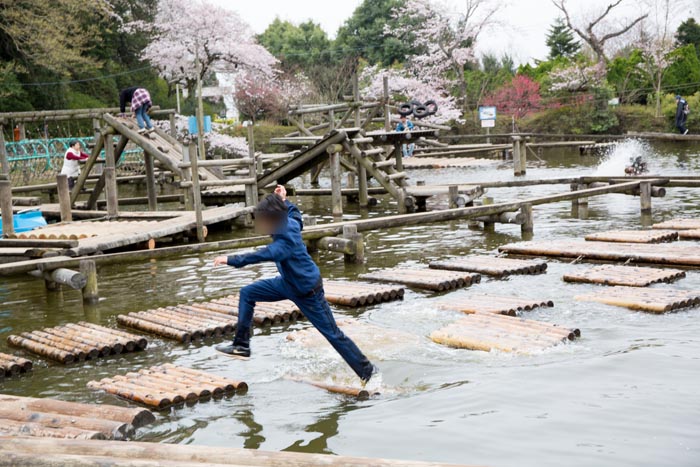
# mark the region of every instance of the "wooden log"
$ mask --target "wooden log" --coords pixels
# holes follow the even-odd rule
[[[118,341],[120,342],[124,342],[124,345],[128,347],[131,342],[134,342],[139,351],[147,348],[148,340],[144,337],[114,329],[101,326],[91,323],[82,321],[76,324],[82,328],[87,328],[108,334]]]
[[[652,210],[651,193],[651,189],[652,187],[650,182],[645,181],[640,183],[639,187],[640,191],[640,204],[641,214],[651,214]]]
[[[534,231],[534,222],[533,209],[532,204],[523,204],[520,209],[521,213],[523,217],[523,221],[521,225],[521,233],[526,236],[531,235]]]
[[[177,366],[170,364],[161,365],[165,370],[186,375],[200,382],[207,383],[212,383],[220,386],[226,391],[231,391],[235,390],[240,392],[247,391],[248,387],[247,382],[231,380],[227,378],[223,378],[216,375],[193,369]]]
[[[61,285],[65,285],[75,290],[81,290],[87,283],[87,278],[82,273],[63,268],[60,268],[49,271],[37,271],[30,273],[31,275],[44,278],[44,279]]]
[[[18,410],[17,404],[8,406],[2,404],[0,407],[0,425],[4,425],[5,420],[11,420],[17,422],[28,422],[42,426],[56,429],[69,428],[75,428],[81,430],[98,432],[103,434],[102,439],[111,439],[122,440],[133,434],[134,430],[133,426],[124,422],[93,418],[77,417],[73,415],[64,415],[53,413],[45,413],[20,409]]]
[[[29,338],[36,340],[37,337],[42,339],[42,341],[48,345],[53,345],[60,349],[63,349],[79,356],[82,360],[89,359],[94,359],[100,356],[100,351],[94,346],[70,339],[68,336],[62,337],[41,331],[35,330],[30,333],[22,333],[21,335],[29,334]]]
[[[189,332],[144,320],[131,314],[127,315],[117,315],[117,322],[122,325],[177,340],[184,343],[189,343],[193,339]]]
[[[57,192],[59,200],[60,214],[61,222],[72,222],[72,214],[71,197],[67,175],[59,174],[57,177]]]
[[[331,185],[332,193],[331,197],[332,211],[333,216],[343,216],[343,198],[341,194],[341,179],[340,156],[340,152],[332,152],[329,156],[331,179]]]
[[[59,338],[68,338],[73,341],[82,343],[93,347],[98,351],[101,356],[105,357],[114,354],[120,354],[124,347],[120,344],[110,345],[90,335],[86,335],[84,331],[85,330],[73,328],[71,323],[69,323],[64,326],[59,326],[51,328],[45,328],[44,331]]]
[[[85,285],[82,290],[83,301],[93,303],[99,301],[99,296],[97,274],[96,263],[92,260],[80,260],[80,273],[85,277],[86,281]]]
[[[170,320],[169,317],[163,316],[149,312],[138,312],[136,313],[130,313],[128,317],[133,317],[140,320],[150,322],[163,328],[169,328],[184,332],[193,340],[198,340],[204,338],[204,333],[194,326],[177,323]]]
[[[200,383],[195,382],[195,384],[188,380],[183,378],[178,374],[172,374],[162,371],[158,371],[151,369],[142,369],[137,373],[142,377],[149,378],[154,381],[163,381],[163,377],[168,379],[168,385],[174,385],[173,387],[185,390],[191,390],[196,393],[199,398],[211,397],[212,395],[217,396],[224,394],[224,389],[220,387],[206,387]],[[127,373],[127,375],[137,375],[132,373]]]
[[[76,337],[94,343],[104,349],[108,348],[112,354],[119,354],[124,351],[131,352],[139,349],[135,340],[139,338],[135,336],[135,339],[125,339],[106,331],[109,328],[100,328],[98,325],[93,328],[86,327],[79,324],[67,323],[66,325],[53,328],[62,332],[66,332],[70,333]]]
[[[112,377],[101,380],[106,385],[112,385],[126,389],[132,389],[148,391],[158,395],[158,397],[166,397],[170,399],[173,404],[180,404],[188,400],[193,401],[197,399],[197,395],[193,392],[184,395],[174,390],[169,383],[164,381],[153,383],[148,380],[142,379],[138,377],[134,378],[130,378],[122,375],[116,375]]]
[[[331,384],[319,381],[305,380],[306,379],[289,378],[293,381],[307,384],[334,393],[354,397],[360,400],[366,400],[373,396],[379,395],[378,391],[371,394],[367,389]]]
[[[15,335],[10,335],[7,339],[9,344],[14,346],[23,348],[40,355],[64,364],[69,364],[74,362],[76,358],[73,354],[53,347],[49,345],[45,345],[41,343]]]
[[[2,232],[4,237],[14,234],[14,227],[12,203],[12,188],[10,180],[0,180],[0,215],[2,219]]]
[[[102,440],[107,439],[105,435],[98,431],[93,431],[67,426],[57,427],[49,426],[45,423],[18,421],[5,419],[0,424],[0,435],[5,436],[26,436],[50,438],[80,439],[93,440]],[[16,460],[12,460],[12,463],[7,463],[9,459],[4,455],[2,460],[0,460],[0,465],[36,465],[35,463],[25,464],[16,462]]]
[[[91,381],[87,383],[87,387],[92,389],[105,391],[110,394],[116,395],[135,402],[162,409],[173,405],[172,400],[157,393],[153,394],[149,391],[143,388],[125,383],[121,383],[114,382],[108,379],[104,379],[100,381]]]

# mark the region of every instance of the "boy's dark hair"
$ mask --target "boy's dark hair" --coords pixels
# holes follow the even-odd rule
[[[274,220],[279,220],[284,219],[287,215],[288,208],[284,201],[277,194],[270,194],[258,203],[253,213],[253,218],[264,218]]]
[[[76,140],[73,140],[69,141],[69,147],[71,147],[71,148],[75,146],[75,145],[80,143],[80,141]]]

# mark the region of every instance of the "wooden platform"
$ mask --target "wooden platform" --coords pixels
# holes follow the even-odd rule
[[[439,307],[443,309],[454,310],[469,314],[478,313],[491,313],[515,316],[520,312],[525,311],[530,311],[536,308],[543,307],[553,307],[554,303],[549,300],[535,300],[509,296],[501,296],[486,294],[477,294],[457,299],[440,301]]]
[[[671,230],[614,230],[612,231],[602,232],[586,235],[584,240],[591,241],[615,242],[628,243],[659,243],[670,242],[678,240],[679,235],[677,231]]]
[[[604,265],[583,270],[570,273],[564,275],[563,280],[567,282],[584,283],[589,283],[616,286],[645,287],[657,283],[669,283],[687,276],[683,270],[669,269],[662,269],[643,267]]]
[[[79,439],[96,439],[123,440],[131,437],[136,429],[156,421],[150,410],[120,407],[111,405],[86,404],[50,399],[32,398],[0,394],[0,436],[22,436]]]
[[[426,198],[434,196],[447,196],[449,193],[449,185],[425,185],[421,186],[409,186],[405,187],[406,193],[408,196],[412,196],[418,198]],[[481,197],[484,192],[480,186],[464,185],[459,185],[458,190],[459,194],[465,195],[472,200]]]
[[[134,312],[117,316],[117,322],[121,325],[186,343],[204,338],[219,337],[233,333],[237,324],[237,318],[229,314],[214,311],[204,308],[203,304],[196,304],[192,305],[183,305],[159,308],[141,312]]]
[[[325,296],[329,303],[337,305],[355,307],[403,299],[405,291],[403,287],[382,285],[359,282],[331,281],[324,281]]]
[[[700,229],[700,218],[677,218],[673,219],[659,223],[653,224],[652,229],[688,230],[695,230]]]
[[[496,277],[504,277],[510,275],[525,275],[540,274],[546,272],[547,267],[547,263],[543,261],[525,260],[488,256],[465,256],[444,260],[431,262],[429,267],[435,269],[440,269],[473,272]]]
[[[232,380],[197,370],[177,366],[170,364],[140,370],[136,373],[133,372],[87,383],[89,388],[104,391],[135,402],[160,409],[186,402],[192,402],[212,397],[218,397],[238,391],[243,392],[247,391],[248,385],[244,382]]]
[[[678,242],[667,244],[646,244],[603,242],[592,242],[565,240],[553,240],[545,242],[524,242],[505,245],[498,249],[503,252],[518,255],[575,258],[609,261],[632,261],[640,263],[661,264],[685,266],[700,266],[700,249],[692,244]]]
[[[28,372],[32,370],[33,366],[33,362],[29,360],[9,354],[4,353],[0,353],[0,381],[4,377],[9,377]]]
[[[479,283],[481,279],[481,275],[454,271],[438,270],[434,269],[404,268],[400,268],[386,269],[360,275],[361,278],[379,282],[400,283],[412,287],[440,292],[469,286],[475,283]]]
[[[647,289],[635,287],[620,287],[619,286],[599,290],[594,294],[580,295],[574,298],[581,301],[598,302],[616,306],[625,307],[633,310],[653,312],[654,313],[662,313],[695,306],[700,305],[700,292],[696,292],[674,289],[663,289],[659,288]]]
[[[416,156],[402,159],[403,169],[425,169],[448,168],[465,168],[491,166],[501,163],[495,160],[479,158],[461,157],[420,157]]]
[[[148,342],[144,337],[105,327],[85,322],[80,322],[76,324],[68,324],[38,331],[26,332],[19,335],[10,335],[7,339],[9,344],[58,362],[65,364],[106,357],[111,355],[143,350],[147,347]]]
[[[488,351],[497,350],[507,352],[514,352],[529,353],[539,351],[574,339],[580,335],[580,331],[572,329],[566,329],[547,323],[490,313],[475,313],[467,316],[447,326],[432,332],[430,336],[431,340],[439,344],[462,349]]]

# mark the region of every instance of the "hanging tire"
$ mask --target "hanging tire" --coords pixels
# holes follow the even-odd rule
[[[428,112],[428,115],[433,115],[438,111],[438,107],[437,103],[433,100],[427,100],[423,105],[427,108]]]
[[[399,115],[403,116],[407,116],[411,115],[414,111],[414,108],[412,104],[408,103],[404,103],[399,106],[398,111]]]
[[[413,113],[416,118],[421,119],[429,116],[430,114],[427,107],[423,105],[418,105],[420,106],[416,106],[413,110]]]

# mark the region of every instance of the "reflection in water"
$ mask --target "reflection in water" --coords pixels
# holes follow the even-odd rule
[[[307,426],[304,431],[308,433],[317,433],[320,435],[304,444],[304,440],[299,440],[283,450],[288,451],[313,453],[334,454],[328,447],[328,440],[332,438],[338,434],[339,423],[340,417],[360,408],[354,403],[349,401],[344,401],[337,407],[321,417],[315,422]]]
[[[249,429],[240,432],[237,434],[243,438],[243,447],[249,449],[259,449],[262,444],[266,439],[265,437],[260,434],[263,430],[263,426],[257,423],[254,418],[253,413],[249,408],[243,408],[234,412],[234,417]]]

